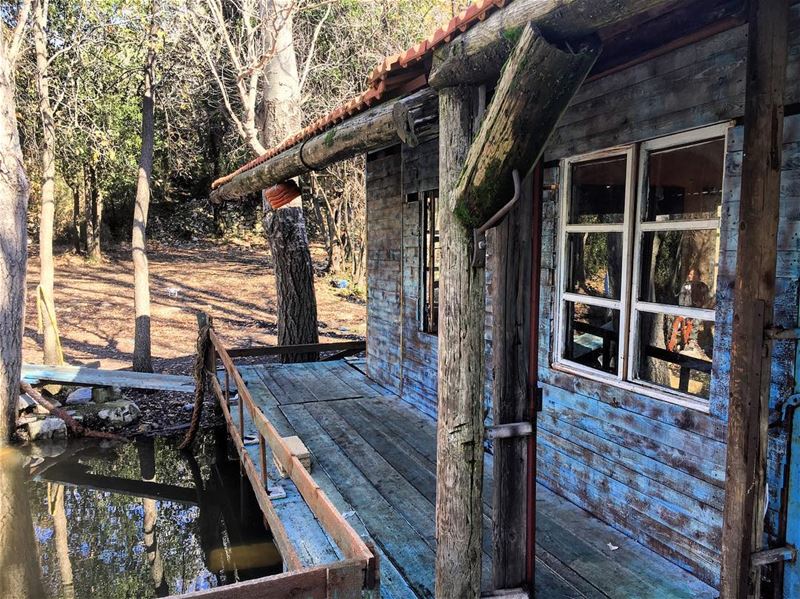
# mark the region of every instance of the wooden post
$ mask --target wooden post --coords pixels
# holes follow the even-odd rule
[[[740,599],[759,596],[759,570],[751,567],[751,554],[761,547],[764,515],[771,355],[771,347],[765,336],[765,329],[772,326],[774,300],[783,126],[783,96],[787,55],[788,0],[751,0],[750,4],[742,176],[734,302],[730,395],[727,438],[726,494],[722,540],[721,598]]]
[[[531,315],[531,234],[533,205],[526,180],[525,192],[504,221],[495,229],[492,247],[493,365],[493,421],[494,425],[530,421],[528,390],[528,359]],[[493,553],[493,585],[496,590],[522,587],[526,581],[526,574],[527,440],[526,436],[494,440]],[[540,243],[538,237],[533,242]]]
[[[454,190],[471,143],[474,88],[455,87],[443,90],[439,96],[440,124],[440,202],[441,268],[439,322],[436,524],[437,549],[436,558],[436,598],[466,599],[480,596],[482,520],[481,502],[483,465],[483,390],[484,268],[472,268],[472,232],[456,219],[453,210],[455,203]]]

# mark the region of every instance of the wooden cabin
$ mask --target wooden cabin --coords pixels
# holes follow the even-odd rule
[[[605,562],[593,561],[604,545],[548,514],[537,521],[537,572],[555,586],[535,586],[541,596],[613,596],[604,585],[626,583],[634,568],[685,572],[685,595],[673,590],[657,596],[701,596],[703,584],[727,597],[746,597],[748,570],[759,570],[772,597],[800,597],[800,570],[794,561],[800,517],[797,419],[800,252],[800,36],[800,3],[757,1],[601,2],[596,12],[623,7],[617,17],[581,14],[587,2],[510,1],[479,2],[424,43],[384,62],[370,77],[370,89],[345,111],[319,120],[267,159],[220,182],[216,197],[228,200],[353,154],[366,153],[368,267],[367,342],[364,375],[433,423],[455,393],[439,375],[442,364],[471,384],[480,379],[481,413],[494,480],[494,589],[531,586],[533,486],[523,484],[535,474],[544,506],[564,500],[657,557],[627,567],[614,559],[611,540]],[[481,325],[467,325],[444,287],[456,279],[454,261],[443,264],[443,253],[458,245],[440,231],[452,226],[453,173],[447,170],[459,128],[476,134],[495,97],[510,97],[499,70],[528,20],[565,53],[577,53],[581,39],[601,46],[531,157],[519,149],[517,199],[498,226],[474,237],[467,257],[485,290]],[[444,89],[463,89],[473,110],[459,121],[440,106]],[[462,339],[479,334],[484,343],[480,354],[463,350]],[[494,43],[503,59],[476,51]],[[446,68],[457,59],[486,68]],[[535,439],[535,464],[527,462],[529,439]],[[437,528],[439,547],[452,528]],[[643,589],[632,584],[629,596],[648,596]],[[439,443],[450,433],[439,421]],[[759,283],[768,296],[750,293]],[[499,208],[512,198],[493,198]]]

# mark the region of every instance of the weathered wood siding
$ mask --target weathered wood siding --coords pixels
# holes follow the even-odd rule
[[[422,232],[421,201],[406,202],[407,195],[438,189],[438,139],[434,139],[414,148],[403,146],[402,152],[403,190],[402,234],[403,245],[402,266],[402,290],[403,296],[402,319],[403,338],[402,351],[403,373],[403,399],[434,419],[437,413],[437,379],[438,335],[422,332],[421,319],[421,267],[420,243]]]
[[[401,317],[402,293],[402,231],[400,225],[403,208],[400,147],[368,156],[366,168],[367,206],[367,327],[367,369],[370,377],[398,394],[402,393],[402,321]]]
[[[438,336],[421,331],[420,282],[421,270],[420,241],[422,226],[419,201],[407,202],[407,195],[438,189],[438,138],[434,138],[414,148],[403,146],[390,155],[374,154],[367,163],[368,319],[367,369],[371,377],[387,386],[426,415],[435,418],[437,414]],[[487,423],[491,423],[491,275],[487,269],[486,373],[486,403]],[[488,254],[491,255],[491,231],[488,241]]]
[[[708,582],[718,586],[725,467],[725,431],[729,369],[727,358],[730,341],[742,136],[741,126],[729,132],[724,190],[713,378],[709,414],[552,369],[555,262],[558,191],[545,191],[540,332],[540,376],[544,394],[544,409],[539,418],[538,473],[542,483]],[[559,182],[558,159],[579,153],[644,140],[742,116],[743,109],[746,42],[746,27],[739,27],[584,85],[564,116],[546,151],[545,187]],[[782,192],[776,325],[797,327],[800,232],[800,122],[796,116],[787,119]],[[795,343],[777,343],[772,371],[772,405],[777,406],[795,390]],[[770,442],[770,504],[768,532],[776,533],[785,439],[776,432]],[[791,43],[786,104],[800,101],[800,44],[797,35],[800,7],[792,6]]]

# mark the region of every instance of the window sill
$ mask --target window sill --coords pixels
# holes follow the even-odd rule
[[[549,365],[552,370],[563,373],[581,377],[638,394],[700,412],[706,414],[710,414],[710,405],[707,401],[687,395],[669,392],[641,383],[634,383],[611,376],[605,375],[567,363],[557,363]]]

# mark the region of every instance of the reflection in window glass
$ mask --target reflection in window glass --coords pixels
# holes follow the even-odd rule
[[[714,321],[658,313],[639,313],[639,352],[638,379],[670,389],[709,399],[714,336]]]
[[[567,320],[566,341],[563,357],[591,368],[614,374],[618,373],[619,315],[618,310],[578,303],[565,302]]]
[[[571,168],[571,189],[569,215],[569,224],[577,224],[622,223],[624,219],[625,203],[626,168],[627,160],[624,156],[575,164]]]
[[[715,303],[719,230],[707,230],[669,231],[646,232],[641,235],[641,273],[639,299],[643,301],[699,308],[714,309]]]
[[[651,153],[648,160],[648,194],[643,206],[643,221],[664,221],[686,219],[703,219],[716,218],[721,205],[724,158],[724,140],[720,139]]]
[[[567,238],[567,291],[619,300],[621,292],[622,252],[623,233],[568,233]]]

